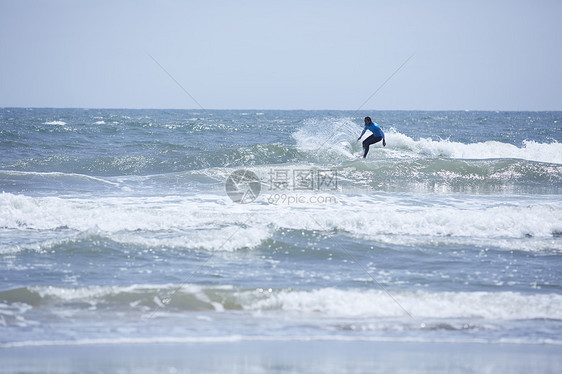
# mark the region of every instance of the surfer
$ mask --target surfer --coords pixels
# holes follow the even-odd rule
[[[380,126],[373,122],[370,117],[365,117],[364,122],[365,122],[365,126],[362,132],[357,141],[359,141],[367,129],[371,131],[373,135],[371,135],[364,140],[362,144],[364,150],[364,154],[361,158],[366,158],[367,154],[368,154],[370,145],[374,144],[382,140],[383,142],[383,146],[386,146],[385,135]]]

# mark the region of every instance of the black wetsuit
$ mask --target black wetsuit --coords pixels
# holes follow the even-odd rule
[[[380,136],[371,135],[364,140],[362,144],[363,145],[364,153],[363,157],[366,157],[369,151],[369,149],[370,145],[374,144],[382,140],[383,138],[384,137]]]
[[[367,131],[365,130],[370,130],[373,134],[365,139],[362,144],[363,144],[364,153],[363,157],[365,158],[367,155],[369,150],[369,146],[378,142],[385,139],[384,133],[380,127],[376,123],[372,122],[365,126],[360,136],[361,137]]]

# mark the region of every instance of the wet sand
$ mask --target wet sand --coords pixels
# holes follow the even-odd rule
[[[226,343],[152,344],[121,344],[19,347],[0,349],[0,363],[3,373],[217,373],[373,373],[379,372],[404,373],[556,373],[562,372],[562,347],[554,345],[451,343],[346,342],[330,341],[295,342],[266,341],[245,341]]]

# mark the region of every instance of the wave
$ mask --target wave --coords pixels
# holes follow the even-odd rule
[[[313,118],[305,120],[301,128],[292,134],[293,139],[296,141],[296,148],[314,157],[310,160],[334,160],[341,159],[342,155],[345,159],[354,158],[354,152],[359,152],[359,147],[354,145],[354,140],[362,129],[349,118],[325,118],[323,119]]]
[[[361,153],[361,144],[354,141],[362,129],[350,118],[305,119],[300,128],[289,133],[274,136],[268,133],[269,143],[259,143],[253,138],[241,136],[223,144],[212,141],[211,133],[201,135],[204,139],[185,144],[166,137],[157,143],[146,144],[146,139],[139,140],[139,144],[126,144],[121,148],[103,149],[104,145],[90,144],[96,150],[78,151],[73,143],[58,153],[38,154],[25,158],[7,158],[0,163],[0,168],[5,171],[39,173],[57,173],[84,175],[103,178],[125,176],[141,176],[204,171],[208,169],[294,165],[314,165],[318,167],[345,167]],[[555,141],[547,144],[525,139],[521,146],[497,141],[488,141],[476,143],[465,143],[427,138],[414,139],[392,128],[386,131],[387,146],[373,145],[368,159],[351,166],[361,170],[366,165],[372,167],[376,164],[392,165],[397,173],[403,164],[413,163],[428,164],[430,169],[441,164],[435,160],[442,160],[447,172],[450,168],[446,161],[458,161],[461,168],[464,162],[485,161],[502,165],[507,161],[514,165],[523,164],[527,169],[551,170],[557,184],[562,178],[562,143]],[[423,168],[417,168],[418,176],[423,175]],[[23,145],[11,145],[17,149]],[[442,170],[428,170],[436,173]],[[528,177],[534,177],[532,170]],[[4,177],[0,174],[0,184]]]
[[[479,160],[433,159],[399,159],[348,160],[330,164],[304,163],[298,162],[296,154],[291,163],[262,165],[258,164],[258,159],[249,152],[245,157],[249,160],[244,168],[255,172],[260,178],[264,189],[270,185],[272,172],[279,170],[287,172],[291,175],[295,170],[334,170],[340,191],[347,193],[370,193],[374,191],[399,192],[421,192],[491,194],[499,193],[526,194],[562,194],[562,165],[511,159]],[[48,172],[35,172],[0,170],[0,191],[11,193],[22,193],[28,192],[61,195],[92,193],[118,194],[123,192],[137,194],[159,194],[162,190],[170,194],[224,189],[224,184],[229,175],[240,167],[235,166],[237,157],[226,157],[225,162],[230,167],[213,167],[181,172],[162,173],[140,176],[135,175],[102,177],[76,173]],[[284,151],[280,148],[276,148],[279,158]]]
[[[28,310],[32,308],[69,311],[77,309],[107,311],[121,310],[148,315],[160,311],[175,313],[206,311],[239,311],[269,313],[284,313],[294,316],[312,317],[317,316],[341,318],[406,318],[405,310],[418,319],[474,319],[497,320],[528,320],[539,319],[562,320],[562,294],[528,294],[513,292],[457,292],[393,291],[393,296],[400,305],[382,290],[324,288],[309,290],[287,289],[239,289],[233,286],[210,286],[166,284],[157,285],[66,287],[43,286],[23,287],[0,291],[0,301],[5,304],[0,310],[0,314],[10,307]]]
[[[489,200],[476,196],[459,199],[454,196],[420,202],[417,197],[363,194],[336,194],[329,204],[304,203],[297,207],[269,202],[266,193],[253,203],[244,205],[232,203],[224,193],[215,194],[211,193],[162,197],[153,196],[80,198],[34,197],[4,193],[0,194],[0,228],[10,233],[11,241],[0,245],[0,253],[11,253],[28,249],[43,250],[57,244],[56,240],[83,240],[79,235],[98,235],[114,242],[138,246],[183,248],[216,251],[232,251],[244,248],[255,248],[285,229],[299,230],[311,234],[316,231],[332,232],[358,239],[400,245],[421,245],[462,244],[534,251],[562,250],[562,243],[559,239],[562,228],[562,206],[558,203],[528,198],[507,199],[499,202],[496,197]],[[302,213],[295,217],[295,209]],[[312,194],[300,196],[318,196]]]
[[[379,144],[372,146],[367,160],[357,160],[357,156],[361,153],[361,146],[355,139],[362,129],[350,119],[329,118],[327,119],[309,119],[293,134],[296,144],[296,148],[305,154],[305,162],[321,168],[323,164],[337,170],[340,181],[349,183],[353,187],[368,187],[375,190],[395,192],[512,193],[528,193],[559,194],[562,190],[562,144],[555,141],[544,143],[526,140],[518,147],[512,144],[493,141],[466,144],[445,139],[435,140],[428,138],[414,139],[392,128],[386,131],[387,146],[383,147]]]
[[[372,191],[405,192],[474,193],[479,194],[504,193],[562,194],[562,164],[547,163],[515,159],[490,159],[472,160],[445,158],[409,158],[401,157],[382,159],[375,152],[372,158],[364,160],[337,157],[337,161],[320,163],[310,159],[319,158],[321,154],[307,154],[281,145],[275,144],[224,151],[219,166],[205,165],[202,158],[196,161],[199,165],[192,170],[167,172],[160,170],[155,174],[139,175],[126,175],[111,172],[112,176],[98,176],[90,173],[0,170],[0,191],[17,193],[24,192],[63,194],[92,192],[97,194],[101,192],[107,193],[132,192],[140,193],[166,191],[170,193],[179,193],[187,191],[203,191],[211,189],[222,189],[226,180],[231,173],[240,168],[250,169],[259,176],[263,185],[267,187],[275,170],[281,170],[292,174],[296,170],[335,170],[341,191],[368,193]],[[132,165],[129,159],[118,167],[129,170]]]
[[[158,148],[140,154],[138,150],[124,154],[105,153],[85,158],[79,155],[53,155],[16,160],[0,164],[4,171],[49,173],[54,171],[65,174],[76,174],[103,177],[132,176],[141,176],[182,172],[220,167],[249,167],[254,165],[279,164],[304,160],[306,156],[292,146],[279,143],[223,147],[216,150],[201,147],[184,147],[168,144],[160,144]]]
[[[373,290],[348,290],[325,288],[311,291],[287,290],[265,292],[265,296],[255,297],[261,295],[260,291],[250,294],[244,308],[248,310],[273,311],[279,310],[299,314],[317,314],[338,317],[375,317],[388,318],[405,316],[404,309],[417,318],[480,318],[494,320],[533,319],[562,319],[562,312],[557,308],[562,306],[562,294],[530,295],[511,292],[418,292],[394,291],[393,296],[400,302],[400,306],[383,291]]]
[[[420,157],[439,158],[447,158],[471,160],[478,159],[521,159],[523,160],[559,164],[562,164],[562,144],[555,141],[548,143],[540,143],[530,140],[523,140],[521,148],[512,144],[495,141],[489,141],[465,144],[448,140],[435,140],[428,138],[422,138],[415,140],[393,129],[388,132],[388,138],[387,143],[395,145],[396,150],[392,150],[391,156],[404,157],[410,157],[415,154]]]
[[[64,188],[72,186],[76,188],[80,186],[88,188],[97,188],[110,186],[114,187],[118,187],[119,183],[110,180],[106,178],[77,173],[51,172],[38,172],[28,171],[6,170],[0,170],[0,188],[5,190],[9,186],[16,186],[21,189],[32,188],[35,190],[52,189],[54,185],[60,190],[64,190]]]
[[[532,162],[512,159],[474,160],[462,160],[438,158],[434,159],[402,159],[374,160],[369,162],[357,161],[346,162],[337,168],[339,181],[356,188],[367,187],[372,190],[394,192],[427,192],[450,193],[470,193],[479,194],[502,193],[560,194],[562,190],[562,165]]]
[[[400,132],[393,127],[385,131],[387,146],[383,148],[380,144],[371,147],[371,159],[392,159],[396,158],[417,159],[433,158],[471,160],[500,159],[516,159],[557,164],[562,164],[562,144],[554,140],[550,143],[541,143],[531,140],[523,140],[521,148],[513,144],[496,141],[487,141],[467,144],[446,139],[434,140],[430,138],[420,138],[416,140]],[[311,154],[337,154],[346,158],[353,158],[361,152],[361,145],[355,140],[362,130],[351,118],[325,118],[323,119],[310,119],[305,121],[302,127],[293,134],[298,149]]]

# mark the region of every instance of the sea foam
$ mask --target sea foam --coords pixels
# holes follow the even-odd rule
[[[232,203],[224,194],[200,194],[196,196],[79,198],[35,197],[2,193],[0,197],[0,227],[15,230],[28,230],[28,236],[33,234],[33,230],[61,230],[61,240],[66,240],[77,232],[94,233],[118,242],[147,246],[160,246],[229,251],[244,248],[253,248],[283,229],[336,232],[356,238],[405,245],[440,243],[488,245],[511,249],[538,250],[562,250],[562,242],[554,237],[562,230],[562,208],[560,204],[521,199],[509,199],[502,203],[474,197],[441,199],[433,204],[413,205],[410,198],[372,195],[338,195],[335,204],[303,204],[298,207],[270,204],[262,197],[257,202],[245,205]],[[51,248],[53,244],[51,237],[45,244]],[[6,252],[11,252],[9,245],[0,249]],[[301,213],[296,217],[295,208]],[[369,209],[357,209],[366,205]]]

